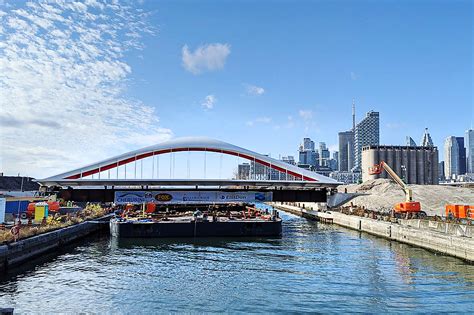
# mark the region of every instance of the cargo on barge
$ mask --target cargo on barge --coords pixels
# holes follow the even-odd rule
[[[215,207],[206,212],[197,208],[194,212],[188,211],[173,211],[173,213],[168,212],[155,212],[146,214],[145,204],[141,215],[128,215],[126,208],[121,215],[110,220],[110,232],[112,236],[123,238],[151,238],[184,237],[244,237],[255,236],[276,237],[281,236],[282,230],[281,218],[279,218],[278,211],[272,211],[271,214],[255,208],[251,205],[232,205]],[[189,205],[183,210],[189,210]]]

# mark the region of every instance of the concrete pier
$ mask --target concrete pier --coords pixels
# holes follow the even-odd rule
[[[464,225],[459,224],[415,219],[413,220],[397,220],[397,222],[389,222],[352,215],[348,215],[334,211],[321,212],[283,204],[270,204],[275,208],[323,222],[327,222],[330,217],[333,223],[348,228],[364,232],[391,240],[416,246],[440,253],[460,258],[474,264],[474,226]]]
[[[108,224],[103,224],[102,222],[108,223],[111,215],[109,215],[94,221],[87,221],[74,225],[48,232],[24,239],[5,245],[0,245],[0,272],[1,272],[12,266],[18,266],[31,259],[39,256],[45,253],[53,251],[58,249],[62,246],[70,243],[100,230],[104,228],[108,229]]]

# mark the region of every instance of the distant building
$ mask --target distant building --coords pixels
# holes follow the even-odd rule
[[[466,149],[464,143],[464,137],[456,137],[456,140],[458,144],[459,153],[458,172],[459,175],[463,175],[466,174]]]
[[[428,128],[425,128],[424,135],[423,133],[422,139],[420,145],[424,147],[433,147],[434,145],[431,137],[428,131]]]
[[[330,153],[326,146],[326,143],[324,142],[320,142],[319,145],[319,166],[329,166]]]
[[[470,129],[466,131],[465,136],[466,157],[467,161],[467,168],[466,166],[467,173],[473,174],[474,172],[474,129]]]
[[[309,138],[304,138],[299,148],[299,159],[298,164],[306,164],[311,165],[315,167],[320,164],[319,163],[319,156],[318,152],[315,151],[315,147],[314,142]]]
[[[269,174],[268,167],[257,162],[251,161],[250,164],[250,179],[255,180],[265,180],[269,179]]]
[[[300,151],[314,151],[315,149],[315,145],[314,141],[313,141],[309,138],[304,138],[303,141],[300,146]]]
[[[339,172],[345,172],[349,171],[353,168],[354,164],[354,135],[353,131],[347,131],[338,133],[339,143]]]
[[[361,173],[357,172],[352,172],[344,171],[346,172],[337,171],[335,172],[330,172],[329,177],[334,179],[345,184],[349,184],[358,183],[361,179]]]
[[[250,179],[250,164],[248,163],[243,163],[238,165],[237,179],[243,180],[247,180]]]
[[[369,168],[383,161],[387,163],[407,184],[439,184],[438,171],[438,151],[436,147],[410,146],[394,146],[378,145],[376,146],[364,146],[362,153],[362,180],[366,181],[370,179],[381,178],[391,178],[385,171],[378,175],[369,175]]]
[[[338,151],[334,151],[332,154],[332,158],[330,160],[329,166],[333,171],[337,171],[338,169],[339,157],[339,153]]]
[[[295,160],[293,156],[284,156],[281,158],[281,162],[282,161],[289,164],[293,165],[297,165],[296,164]]]
[[[444,151],[445,157],[445,175],[446,179],[451,179],[457,175],[459,175],[459,146],[457,140],[455,136],[449,136],[445,141]]]
[[[379,145],[379,112],[371,111],[367,113],[365,118],[357,124],[355,128],[354,141],[355,158],[354,165],[354,171],[360,171],[362,164],[362,148],[366,146],[373,146]]]
[[[444,181],[445,180],[444,165],[444,161],[443,161],[439,162],[438,172],[439,174],[439,179],[440,181]]]
[[[315,171],[316,168],[312,165],[308,164],[298,163],[298,165],[297,166],[303,169],[310,171]]]
[[[298,164],[306,164],[311,165],[314,167],[318,166],[319,164],[319,156],[318,152],[312,151],[300,151],[299,154],[299,160]]]
[[[318,166],[314,171],[319,174],[330,177],[328,175],[334,171],[328,166]]]
[[[415,142],[411,137],[407,136],[406,139],[406,146],[416,146],[416,143]]]

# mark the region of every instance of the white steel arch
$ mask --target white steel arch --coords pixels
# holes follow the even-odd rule
[[[38,181],[41,182],[51,182],[65,180],[79,180],[85,177],[118,167],[139,160],[157,155],[176,152],[191,151],[196,151],[220,153],[235,156],[255,162],[295,177],[303,181],[317,182],[320,184],[334,185],[339,183],[333,179],[272,158],[225,142],[205,137],[185,137],[167,141],[133,151],[128,152],[96,163],[91,164]]]

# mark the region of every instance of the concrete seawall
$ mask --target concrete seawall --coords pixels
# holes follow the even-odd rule
[[[358,216],[348,215],[336,211],[321,212],[303,209],[293,206],[277,204],[272,204],[275,208],[305,217],[317,220],[321,218],[330,218],[334,224],[355,230],[361,231],[388,239],[424,248],[433,251],[460,258],[474,264],[474,226],[470,226],[451,223],[430,221],[426,220],[399,220],[396,223],[377,220]]]
[[[0,272],[3,271],[12,266],[18,266],[27,261],[42,254],[59,249],[62,246],[70,243],[100,230],[104,228],[108,228],[108,225],[101,222],[107,222],[111,215],[109,215],[94,221],[88,221],[56,230],[48,232],[24,239],[5,245],[0,245]]]

